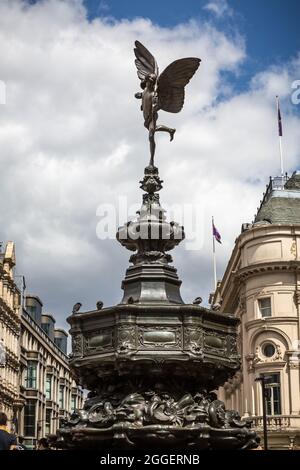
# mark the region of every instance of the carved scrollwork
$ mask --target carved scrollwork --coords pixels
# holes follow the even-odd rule
[[[82,348],[83,342],[83,338],[81,334],[74,334],[72,337],[72,352],[74,356],[81,356],[83,352],[83,346]]]
[[[275,346],[276,350],[276,352],[272,359],[274,361],[278,361],[276,360],[280,361],[284,358],[283,357],[280,345],[276,344]]]
[[[236,357],[238,354],[238,350],[237,339],[236,335],[228,335],[226,336],[227,350],[230,356],[232,356]]]
[[[139,253],[131,255],[130,260],[133,264],[137,264],[142,262],[153,263],[164,263],[162,264],[171,263],[172,261],[172,256],[161,251],[144,251],[143,253]]]
[[[255,350],[255,353],[247,354],[246,359],[248,363],[248,370],[252,372],[255,368],[256,364],[259,364],[272,362],[281,361],[283,360],[283,356],[280,345],[276,344],[275,347],[275,354],[271,357],[264,357],[261,352],[261,349],[258,345]]]
[[[193,354],[201,356],[203,356],[203,340],[204,336],[203,329],[198,327],[186,327],[184,331],[185,337],[185,347],[190,350]]]
[[[134,326],[127,325],[123,325],[118,327],[118,341],[117,350],[118,354],[126,354],[135,349],[136,347],[136,331]]]

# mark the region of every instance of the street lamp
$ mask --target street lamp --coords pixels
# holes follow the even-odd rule
[[[266,399],[267,397],[265,383],[266,385],[266,380],[270,378],[270,376],[262,374],[260,374],[260,376],[256,378],[255,377],[255,381],[259,381],[261,382],[262,390],[262,399],[263,419],[263,428],[264,446],[264,450],[268,450],[268,445],[267,426],[267,422],[266,403]]]

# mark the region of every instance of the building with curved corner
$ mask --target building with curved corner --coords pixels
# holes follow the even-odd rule
[[[264,373],[266,385],[266,405],[269,449],[300,449],[300,378],[299,374],[300,342],[300,173],[296,172],[289,178],[271,178],[253,224],[243,224],[241,233],[237,239],[223,278],[214,295],[214,302],[221,304],[220,311],[231,312],[240,318],[239,337],[239,347],[242,358],[242,368],[219,392],[227,407],[237,409],[245,417],[251,416],[258,431],[262,433],[262,397],[261,382],[254,380]]]

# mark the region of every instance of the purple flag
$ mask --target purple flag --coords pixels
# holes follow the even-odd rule
[[[278,128],[279,136],[282,136],[282,124],[281,115],[279,103],[279,99],[278,101]]]
[[[215,236],[216,241],[220,243],[220,244],[222,243],[221,240],[221,236],[214,224],[214,222],[212,222],[213,234],[214,238]]]

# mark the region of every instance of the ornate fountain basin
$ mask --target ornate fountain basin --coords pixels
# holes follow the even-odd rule
[[[70,364],[82,386],[91,390],[96,389],[100,377],[113,380],[128,373],[131,377],[151,374],[171,373],[178,378],[191,378],[196,388],[204,388],[208,390],[214,390],[232,376],[241,366],[236,344],[236,327],[238,320],[231,315],[220,314],[195,305],[152,305],[119,305],[101,310],[88,312],[71,316],[68,320],[71,325],[72,346],[73,353]]]

